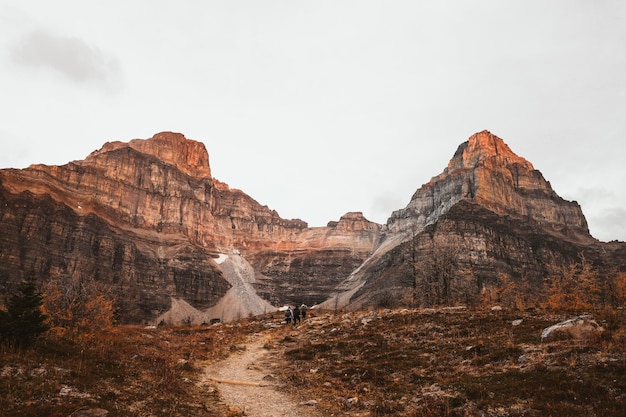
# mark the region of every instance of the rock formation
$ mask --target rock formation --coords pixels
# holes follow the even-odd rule
[[[92,279],[108,285],[117,301],[122,319],[129,322],[230,320],[245,316],[263,313],[284,304],[320,303],[329,308],[348,306],[354,308],[380,304],[383,296],[396,300],[420,289],[415,284],[419,270],[430,270],[436,265],[452,265],[453,273],[470,277],[477,290],[503,273],[539,285],[549,258],[573,259],[581,252],[602,265],[624,269],[625,244],[602,244],[591,237],[579,204],[561,199],[531,163],[514,154],[502,140],[484,130],[460,145],[446,169],[416,191],[407,207],[392,213],[386,225],[369,222],[360,212],[348,213],[324,227],[309,228],[301,219],[282,219],[277,212],[212,177],[206,146],[176,133],[162,132],[149,139],[135,139],[128,142],[109,142],[83,160],[60,166],[33,165],[25,169],[0,169],[0,287],[6,291],[28,276],[45,281]],[[451,287],[439,296],[442,303],[455,289]]]
[[[482,131],[472,136],[458,148],[452,159],[442,173],[416,191],[407,207],[393,213],[388,222],[390,231],[398,233],[413,228],[422,229],[427,225],[434,223],[453,206],[461,200],[471,201],[501,216],[510,216],[540,223],[570,236],[577,235],[586,241],[590,237],[586,221],[578,203],[564,200],[557,195],[539,171],[535,170],[531,163],[513,153],[507,145],[499,138],[487,131]]]
[[[598,323],[589,316],[579,316],[553,325],[544,329],[541,334],[541,342],[550,342],[558,340],[566,340],[570,339],[587,341],[592,340],[599,340],[604,330]]]
[[[124,312],[125,319],[131,321],[150,320],[166,312],[172,304],[172,298],[181,299],[200,312],[216,305],[231,288],[231,278],[216,262],[220,254],[231,254],[235,251],[248,258],[257,276],[249,285],[259,282],[260,293],[277,305],[288,302],[317,302],[327,297],[326,289],[332,288],[345,277],[345,271],[356,266],[369,255],[378,241],[381,226],[368,221],[360,214],[349,214],[325,228],[308,228],[304,221],[282,219],[277,212],[261,205],[243,192],[229,187],[211,176],[208,153],[202,143],[187,139],[179,133],[163,132],[150,139],[108,143],[82,161],[74,161],[62,166],[33,165],[24,170],[8,169],[0,170],[0,226],[4,232],[0,238],[0,286],[7,289],[28,275],[44,281],[60,278],[77,280],[92,277],[113,287],[129,311]],[[259,308],[243,306],[236,315],[262,314],[268,307],[259,302]]]
[[[386,237],[370,258],[337,288],[337,292],[323,304],[329,308],[335,306],[357,308],[385,304],[389,300],[398,300],[415,290],[422,304],[458,302],[465,296],[464,302],[476,302],[485,287],[498,281],[503,274],[531,289],[541,288],[547,265],[556,259],[560,262],[576,262],[581,253],[595,264],[606,267],[624,268],[624,244],[604,244],[590,236],[585,218],[578,203],[564,200],[557,195],[539,171],[535,170],[531,163],[513,153],[501,139],[487,131],[481,131],[462,143],[443,172],[417,190],[405,208],[394,212],[388,220]],[[419,296],[429,291],[423,287],[428,280],[438,288],[433,295],[437,300],[425,300]],[[443,276],[450,276],[452,282],[435,282]],[[454,289],[454,279],[467,281]]]

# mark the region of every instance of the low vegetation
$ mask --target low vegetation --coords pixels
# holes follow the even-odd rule
[[[65,336],[48,335],[39,339],[32,350],[16,350],[6,345],[0,346],[0,415],[4,417],[21,416],[68,416],[80,409],[103,409],[109,412],[108,416],[227,416],[227,408],[221,404],[216,390],[200,389],[195,383],[199,370],[205,364],[225,358],[242,340],[245,334],[261,330],[258,322],[209,327],[160,328],[129,326],[118,326],[103,330],[89,338],[76,339]]]
[[[318,400],[326,415],[409,416],[621,416],[626,405],[626,324],[623,310],[596,312],[594,317],[606,330],[601,337],[544,343],[540,341],[541,330],[572,315],[553,312],[478,311],[443,309],[439,310],[398,310],[340,315],[322,320],[314,319],[304,325],[286,353],[287,363],[279,371],[282,378]]]
[[[49,282],[40,293],[31,280],[23,283],[0,310],[0,416],[77,416],[81,410],[106,410],[108,416],[241,416],[219,398],[219,385],[198,384],[205,366],[228,357],[232,351],[244,349],[248,335],[264,333],[274,366],[272,378],[282,382],[282,389],[300,397],[303,403],[313,404],[320,413],[329,416],[621,416],[626,408],[626,311],[620,307],[626,299],[626,274],[617,271],[601,279],[584,259],[578,264],[553,269],[547,277],[548,291],[542,302],[529,309],[525,290],[503,275],[498,285],[483,294],[481,307],[396,308],[354,312],[323,312],[315,310],[298,326],[284,324],[280,313],[209,326],[154,327],[115,325],[117,306],[94,280]],[[543,329],[583,313],[590,315],[605,331],[574,339],[541,342]],[[431,294],[454,294],[437,290]]]
[[[161,327],[115,326],[81,339],[47,333],[29,350],[17,350],[4,346],[0,354],[0,408],[2,416],[68,416],[80,409],[106,409],[110,416],[237,416],[219,397],[219,386],[201,386],[197,384],[204,366],[227,357],[231,352],[241,349],[247,337],[256,332],[268,336],[267,350],[273,356],[274,376],[284,383],[283,389],[299,395],[303,401],[315,400],[317,409],[326,416],[569,416],[576,415],[621,416],[626,405],[626,324],[623,310],[593,312],[593,316],[606,330],[601,337],[541,343],[542,329],[572,316],[570,312],[454,309],[420,310],[403,309],[345,313],[315,312],[297,326],[281,324],[279,314],[247,319],[236,323],[199,327]]]

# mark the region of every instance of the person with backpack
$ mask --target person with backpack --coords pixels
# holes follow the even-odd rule
[[[287,324],[291,323],[294,319],[294,315],[290,307],[289,306],[285,312],[285,318],[286,324]],[[295,325],[295,322],[294,323]]]
[[[294,325],[296,325],[301,319],[301,312],[299,306],[296,305],[294,310],[293,313],[294,321]]]

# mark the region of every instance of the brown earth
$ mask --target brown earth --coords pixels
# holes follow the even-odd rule
[[[300,413],[314,411],[325,416],[559,416],[586,415],[619,416],[626,405],[626,326],[624,312],[597,312],[597,319],[605,328],[605,333],[546,343],[541,342],[541,330],[568,317],[566,313],[504,311],[499,309],[483,311],[450,308],[438,310],[391,310],[318,315],[307,319],[296,327],[285,325],[260,338],[256,335],[245,353],[233,355],[208,374],[235,381],[217,385],[223,399],[252,416],[283,415],[253,387],[235,382],[251,380],[263,384],[264,377],[283,394],[282,400]],[[299,398],[292,401],[293,387],[298,387]],[[316,405],[302,408],[307,401]]]
[[[0,347],[0,411],[1,416],[69,416],[79,410],[105,410],[109,416],[280,416],[285,404],[292,414],[319,416],[567,416],[578,415],[621,416],[626,405],[626,312],[622,310],[590,312],[594,320],[606,330],[599,336],[541,342],[543,329],[579,314],[573,312],[449,309],[432,310],[375,310],[341,313],[314,311],[298,326],[284,324],[277,313],[228,324],[153,328],[120,326],[85,341],[59,339],[51,335],[38,342],[36,350],[16,353],[4,345]]]
[[[248,417],[275,417],[290,416],[295,414],[301,417],[319,417],[323,416],[316,409],[317,401],[302,399],[302,395],[298,386],[290,386],[279,380],[272,372],[283,359],[283,351],[275,349],[273,340],[280,331],[270,335],[252,334],[244,345],[239,346],[241,350],[231,355],[228,359],[205,368],[204,373],[200,378],[200,386],[211,384],[216,384],[223,401],[228,404],[231,412],[238,412]]]

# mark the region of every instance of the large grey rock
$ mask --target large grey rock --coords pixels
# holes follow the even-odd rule
[[[587,340],[599,337],[604,330],[596,321],[587,316],[579,316],[556,324],[547,328],[542,331],[541,338],[541,342],[549,342],[557,340],[565,340],[569,339],[580,340]]]

